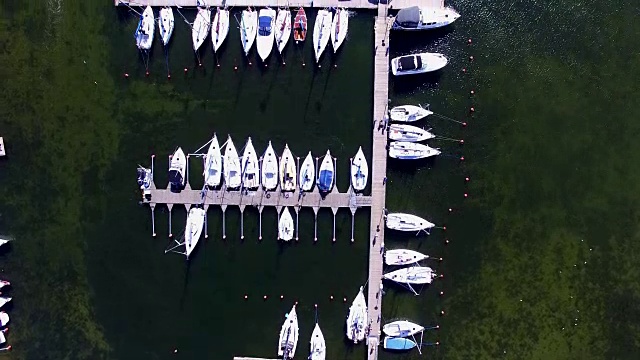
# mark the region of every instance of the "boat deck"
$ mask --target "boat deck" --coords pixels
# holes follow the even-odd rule
[[[257,7],[277,7],[286,4],[290,7],[295,8],[299,7],[310,8],[323,8],[338,7],[360,9],[377,9],[378,5],[378,0],[293,0],[289,1],[265,0],[206,0],[201,2],[213,7],[221,6],[232,7],[246,7],[250,6]],[[188,7],[196,7],[198,0],[138,0],[130,1],[114,0],[115,6],[123,6],[127,4],[130,6],[145,6],[149,5],[153,7],[169,6]],[[440,8],[444,6],[444,0],[387,0],[390,9],[400,9],[413,6],[432,7]]]

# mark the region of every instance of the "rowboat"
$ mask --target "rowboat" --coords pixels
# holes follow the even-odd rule
[[[293,25],[293,31],[294,39],[297,43],[305,40],[307,31],[307,18],[304,9],[301,7],[297,10]]]

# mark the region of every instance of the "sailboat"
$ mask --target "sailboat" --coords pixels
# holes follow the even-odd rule
[[[218,7],[215,15],[213,21],[211,28],[211,35],[213,47],[214,52],[218,52],[220,48],[227,36],[229,31],[230,19],[230,15],[229,10]]]
[[[281,214],[278,227],[279,231],[279,239],[286,241],[290,241],[293,237],[294,228],[294,224],[293,219],[287,207],[285,206]]]
[[[393,250],[387,250],[384,256],[385,260],[385,264],[390,265],[406,265],[416,263],[425,259],[429,258],[429,256],[413,250],[405,249],[395,249]]]
[[[399,337],[392,337],[386,336],[383,341],[383,345],[385,349],[394,350],[408,350],[412,349],[417,346],[416,342],[410,339]]]
[[[154,15],[151,7],[147,6],[141,15],[137,28],[134,34],[134,38],[136,39],[136,46],[141,50],[149,50],[151,47],[153,42],[155,26]]]
[[[366,301],[363,292],[363,287],[361,286],[358,294],[354,300],[350,308],[346,323],[347,327],[346,334],[348,339],[352,341],[356,344],[360,341],[363,341],[365,336],[365,329],[367,325],[368,318]]]
[[[346,9],[342,8],[338,8],[334,16],[332,24],[331,33],[331,42],[335,53],[344,41],[347,35],[348,29],[349,17],[349,13]]]
[[[287,144],[286,143],[280,162],[280,182],[282,191],[295,191],[296,187],[296,177],[297,173],[296,164],[293,156]]]
[[[282,8],[278,10],[277,15],[275,23],[275,41],[277,48],[281,55],[288,42],[291,35],[292,29],[292,17],[291,13],[288,8]]]
[[[236,149],[230,136],[229,137],[225,148],[224,161],[224,175],[226,187],[233,189],[240,187],[241,183],[241,168],[240,163]]]
[[[0,314],[0,327],[4,327],[9,323],[10,319],[10,318],[7,312],[1,311]]]
[[[430,229],[436,225],[422,218],[415,215],[403,213],[390,213],[386,215],[386,226],[390,229],[402,231],[420,231]]]
[[[383,278],[389,280],[399,283],[408,284],[429,284],[438,276],[430,267],[412,266],[410,267],[403,268],[384,274]]]
[[[304,9],[301,7],[297,10],[293,26],[294,39],[296,44],[301,41],[305,40],[307,32],[307,18]]]
[[[410,142],[400,141],[392,141],[389,145],[389,155],[391,158],[404,159],[421,159],[434,156],[441,154],[441,150],[435,149],[423,144]]]
[[[278,160],[275,153],[270,140],[262,160],[261,171],[262,180],[262,184],[265,190],[269,191],[273,190],[277,187],[278,183]]]
[[[181,147],[178,147],[174,153],[171,157],[169,169],[169,181],[172,187],[176,190],[182,189],[185,185],[185,175],[187,163],[185,155]]]
[[[415,126],[403,124],[391,124],[388,131],[389,139],[395,141],[418,142],[435,138],[435,136],[429,131]]]
[[[267,7],[259,11],[258,21],[257,50],[258,54],[263,62],[265,62],[272,50],[274,42],[274,30],[275,25],[276,11]]]
[[[387,335],[393,337],[407,337],[412,336],[425,330],[426,329],[422,326],[406,320],[397,320],[399,321],[394,321],[383,326],[383,332]]]
[[[281,329],[278,344],[278,356],[282,356],[284,360],[285,359],[291,359],[294,357],[299,335],[298,322],[295,306],[294,304],[291,311],[287,314],[284,322]]]
[[[310,343],[310,354],[308,358],[310,360],[325,360],[326,356],[326,343],[322,331],[321,331],[318,323],[317,322],[312,333]]]
[[[366,159],[364,155],[361,146],[357,153],[351,162],[351,181],[354,191],[363,191],[367,184],[368,176],[368,165]]]
[[[390,117],[392,121],[403,122],[412,122],[417,121],[425,117],[433,114],[433,112],[420,106],[410,105],[404,105],[393,107],[390,111]]]
[[[160,16],[158,20],[159,30],[160,35],[164,46],[167,46],[171,38],[174,28],[174,16],[172,8],[167,5],[160,10],[159,14]]]
[[[258,23],[258,19],[257,12],[249,7],[248,9],[242,11],[240,29],[241,42],[245,53],[247,56],[256,38]]]
[[[208,8],[198,7],[198,11],[195,19],[192,26],[192,37],[193,49],[196,53],[204,42],[207,37],[209,33],[211,20],[211,10]]]
[[[315,166],[311,152],[310,150],[302,164],[300,170],[299,186],[302,191],[306,191],[308,192],[312,190],[314,184],[315,176]]]
[[[332,20],[332,14],[329,10],[324,9],[318,11],[314,27],[313,36],[313,43],[315,54],[316,62],[318,63],[321,56],[329,41],[330,37],[331,28]]]
[[[205,185],[209,187],[216,187],[221,184],[222,168],[222,157],[218,140],[216,135],[214,134],[209,146],[207,153],[204,159],[204,173]]]
[[[205,210],[201,208],[197,207],[192,207],[189,211],[187,218],[187,222],[184,235],[185,255],[188,259],[200,239],[204,223],[205,214]]]
[[[317,186],[321,193],[328,193],[332,190],[334,183],[334,177],[335,171],[333,159],[331,155],[329,150],[328,150],[320,166],[319,171],[317,182]]]
[[[4,306],[6,304],[12,300],[12,298],[8,297],[0,297],[0,308]]]
[[[241,163],[242,181],[243,187],[249,189],[254,189],[258,188],[260,184],[259,165],[258,160],[251,138],[249,137],[245,146],[243,155]]]

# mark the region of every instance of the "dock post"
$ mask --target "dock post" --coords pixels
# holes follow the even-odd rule
[[[185,188],[188,187],[190,188],[189,183],[189,155],[187,155],[186,158],[186,166],[185,170],[186,180]]]
[[[221,205],[222,213],[222,222],[223,236],[222,234],[223,239],[226,239],[226,224],[225,217],[227,205]]]
[[[354,240],[354,229],[355,215],[356,209],[352,207],[350,210],[352,215],[351,228],[351,241],[353,244]]]
[[[317,221],[318,207],[313,207],[314,213],[314,242],[316,242],[318,238],[317,237]]]
[[[300,157],[297,157],[297,164],[296,171],[298,178],[297,180],[298,188],[299,192],[302,192],[302,190],[299,176],[298,175],[298,174],[300,171],[300,165],[299,163]],[[295,191],[294,192],[295,194]]]
[[[169,238],[171,238],[173,237],[172,230],[172,209],[173,205],[171,204],[167,204],[167,205],[169,212]]]
[[[208,205],[206,205],[204,206],[205,214],[204,224],[205,228],[205,239],[209,238],[208,237],[208,223],[207,225],[208,219]]]
[[[276,206],[277,214],[277,227],[278,231],[277,240],[279,240],[281,239],[279,234],[280,234],[279,230],[281,229],[279,227],[280,215],[282,207],[282,206],[277,205],[279,206]]]
[[[300,240],[299,239],[299,226],[298,228],[299,216],[300,207],[299,204],[296,208],[295,206],[294,208],[296,212],[296,229],[295,227],[296,235],[296,241]]]
[[[241,239],[244,239],[244,234],[243,221],[245,205],[240,205],[239,208],[240,208],[241,216]]]
[[[152,219],[152,235],[155,239],[156,236],[155,225],[155,204],[150,204],[151,213]]]
[[[336,243],[336,238],[335,234],[336,230],[336,217],[337,209],[338,208],[332,207],[333,217],[333,237],[332,242]]]
[[[258,208],[259,214],[259,240],[262,240],[262,212],[264,207],[261,204]]]

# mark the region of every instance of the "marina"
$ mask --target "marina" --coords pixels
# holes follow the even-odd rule
[[[183,7],[195,7],[204,3],[208,6],[213,7],[279,7],[286,6],[294,8],[300,7],[309,8],[326,8],[339,6],[344,8],[367,9],[377,9],[379,4],[375,1],[365,0],[297,0],[289,1],[265,0],[233,0],[229,1],[221,0],[210,0],[206,1],[198,0],[146,0],[130,1],[114,0],[114,6],[143,6],[162,7],[166,6]],[[393,0],[389,7],[395,9],[401,9],[414,6],[435,7],[444,7],[444,0]]]

